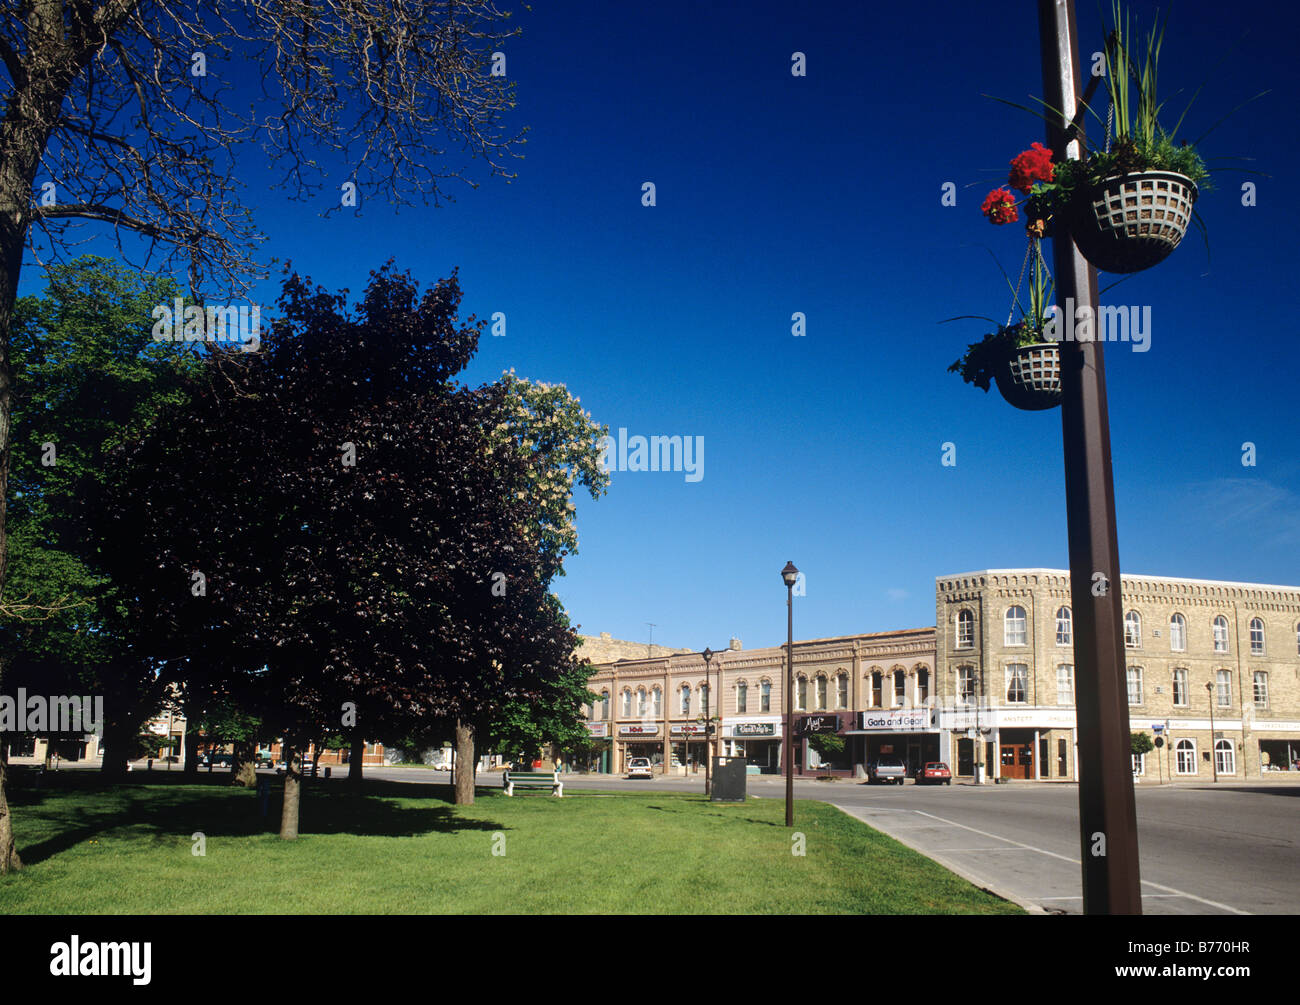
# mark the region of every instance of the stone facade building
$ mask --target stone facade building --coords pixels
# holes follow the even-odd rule
[[[927,760],[945,761],[958,776],[1044,781],[1076,781],[1073,631],[1068,571],[1022,569],[982,571],[936,578],[936,627],[794,642],[795,693],[788,711],[784,695],[785,645],[745,651],[736,639],[707,666],[701,654],[686,650],[656,650],[604,637],[583,642],[595,669],[590,688],[603,697],[590,711],[589,730],[605,747],[601,770],[624,772],[628,757],[646,756],[662,771],[692,770],[704,757],[706,729],[718,713],[711,694],[722,692],[722,753],[745,758],[753,773],[784,771],[784,723],[791,713],[795,726],[794,761],[797,773],[828,770],[809,740],[818,731],[842,736],[845,750],[828,761],[841,773],[857,773],[878,756],[898,756],[914,771]],[[1240,779],[1300,768],[1300,588],[1123,575],[1130,726],[1161,741],[1161,747],[1134,761],[1138,780]]]

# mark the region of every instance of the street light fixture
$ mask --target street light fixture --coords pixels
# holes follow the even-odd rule
[[[788,631],[786,677],[784,693],[785,719],[786,795],[785,826],[793,827],[793,759],[792,730],[793,708],[793,651],[792,604],[793,588],[798,579],[799,571],[789,560],[781,572],[782,578],[787,588]]]

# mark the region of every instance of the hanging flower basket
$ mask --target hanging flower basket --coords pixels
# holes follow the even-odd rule
[[[1072,235],[1079,250],[1089,262],[1101,271],[1121,274],[1138,272],[1160,263],[1178,246],[1191,222],[1198,191],[1196,184],[1185,175],[1170,171],[1152,170],[1108,177],[1081,191],[1075,208]]]
[[[1035,411],[1053,408],[1060,404],[1062,395],[1059,345],[1048,342],[1021,346],[1010,355],[1004,367],[1000,369],[995,378],[999,391],[1008,403],[1021,410]]]

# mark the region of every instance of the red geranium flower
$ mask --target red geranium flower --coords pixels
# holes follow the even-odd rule
[[[999,225],[1017,221],[1019,216],[1014,197],[1006,188],[999,188],[990,192],[982,204],[981,211],[993,224]]]
[[[1009,182],[1012,187],[1028,195],[1035,181],[1051,182],[1054,177],[1054,166],[1052,162],[1052,152],[1035,141],[1029,150],[1024,151],[1010,162],[1011,167]]]

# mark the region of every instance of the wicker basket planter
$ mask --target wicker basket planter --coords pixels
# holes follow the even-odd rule
[[[1101,271],[1123,274],[1141,271],[1161,262],[1177,247],[1189,226],[1198,192],[1197,186],[1183,174],[1166,171],[1148,171],[1109,177],[1083,191],[1075,208],[1072,235],[1079,250],[1090,263]]]
[[[1059,345],[1049,342],[1022,346],[1010,356],[1005,367],[998,373],[995,379],[1000,393],[1008,403],[1019,409],[1030,411],[1050,409],[1060,404],[1062,395]]]

